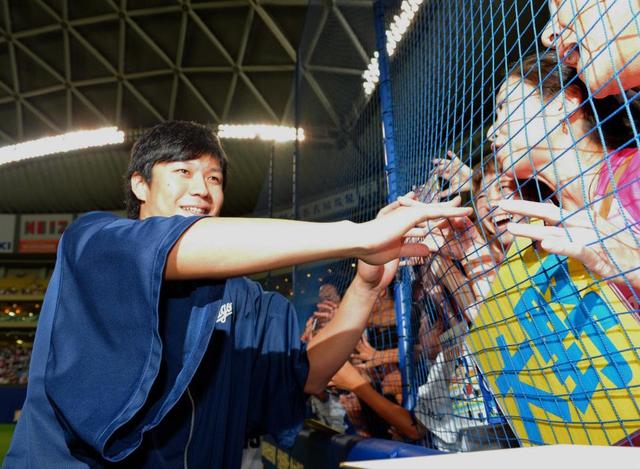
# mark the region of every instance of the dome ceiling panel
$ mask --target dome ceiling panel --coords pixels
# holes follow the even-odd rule
[[[147,16],[133,17],[128,22],[132,29],[146,41],[154,52],[161,57],[165,57],[164,63],[164,67],[171,66],[176,60],[180,39],[183,17],[186,22],[187,13],[186,12],[172,12]]]
[[[170,117],[212,124],[260,122],[291,125],[293,117],[291,96],[295,69],[295,54],[303,32],[307,6],[307,0],[226,0],[222,1],[126,0],[81,1],[77,0],[6,0],[0,8],[0,144],[14,143],[72,129],[116,125],[126,131],[148,128]],[[131,141],[100,151],[93,150],[0,166],[0,212],[30,213],[122,208],[121,176],[126,167]],[[371,15],[370,2],[358,2],[335,0],[315,9],[330,12],[320,25],[341,23],[335,12],[343,11],[346,23],[354,22],[351,36],[346,32],[339,37],[342,48],[309,55],[302,72],[306,127],[340,125],[339,114],[329,101],[333,87],[340,86],[343,73],[326,79],[321,75],[333,73],[325,67],[345,67],[341,60],[363,55],[351,38],[355,36],[367,47],[357,14]],[[252,141],[224,141],[232,161],[232,181],[226,193],[225,214],[250,214],[264,183],[271,145]]]
[[[84,96],[85,89],[83,89],[83,97],[81,98],[72,94],[71,98],[72,102],[72,111],[71,115],[72,123],[72,128],[88,129],[101,127],[107,125],[110,121],[105,115],[106,109],[105,111],[101,110],[99,102],[95,102],[85,95]],[[63,131],[67,131],[66,127]]]
[[[338,67],[349,69],[365,69],[370,57],[365,52],[363,54],[359,43],[357,47],[344,47],[345,44],[353,43],[355,38],[351,34],[352,28],[347,29],[342,21],[344,17],[340,10],[334,10],[328,15],[325,27],[318,42],[324,47],[316,47],[310,61],[315,65]]]
[[[321,69],[312,72],[314,78],[317,84],[323,91],[332,104],[334,110],[339,117],[346,118],[352,114],[354,106],[358,102],[358,98],[362,93],[362,86],[360,77],[346,74],[328,73]]]
[[[300,40],[304,26],[306,11],[299,9],[293,9],[289,6],[279,5],[265,5],[261,7],[263,12],[262,17],[266,19],[271,18],[274,23],[283,34],[287,41],[291,44],[298,44]],[[275,32],[271,31],[272,35]]]
[[[125,42],[124,71],[129,74],[138,73],[143,73],[152,70],[164,69],[168,66],[162,59],[142,37],[138,34],[128,25],[126,25]]]
[[[189,17],[185,40],[185,44],[182,56],[182,67],[186,68],[203,67],[227,67],[231,68],[232,65],[228,59],[212,41],[209,32],[205,32],[199,23],[191,17]]]
[[[30,60],[35,61],[39,60],[46,64],[46,69],[50,68],[56,71],[58,74],[63,75],[65,70],[65,64],[64,57],[58,55],[60,51],[59,45],[63,40],[63,34],[60,30],[48,32],[37,36],[29,36],[15,40],[17,41],[15,49],[22,55],[26,55]]]
[[[227,121],[230,123],[237,124],[250,121],[258,123],[279,124],[276,120],[269,104],[265,102],[261,102],[260,98],[256,96],[257,90],[253,90],[244,80],[238,80],[233,98],[228,112]]]
[[[144,78],[136,80],[130,80],[131,85],[135,88],[164,119],[169,119],[170,103],[165,97],[171,96],[175,75],[164,74],[151,77]]]
[[[14,46],[14,51],[19,89],[21,93],[26,93],[48,88],[55,85],[61,85],[63,82],[64,64],[60,63],[51,64],[42,58],[39,54],[20,42],[20,46]],[[13,74],[13,64],[9,68]],[[48,40],[53,35],[47,34]],[[10,56],[8,61],[12,62]],[[12,84],[14,79],[11,79]]]
[[[179,82],[175,102],[175,119],[188,120],[205,123],[213,123],[218,122],[217,114],[211,103],[203,103],[184,82]]]
[[[166,7],[180,7],[175,3],[178,3],[174,0],[127,0],[127,10],[140,10],[148,8],[152,6],[155,8]],[[113,0],[108,1],[113,2]]]
[[[206,73],[192,73],[187,75],[193,87],[189,89],[183,81],[180,86],[185,88],[185,93],[188,91],[195,96],[194,90],[199,93],[202,99],[198,99],[201,104],[203,99],[213,111],[215,115],[210,112],[207,122],[216,123],[220,123],[225,106],[232,79],[232,73],[216,73],[212,74]],[[183,105],[178,108],[182,111],[176,114],[176,118],[182,118],[178,116],[189,116],[189,111],[187,106]]]
[[[274,35],[274,30],[269,27],[262,17],[256,15],[253,22],[246,51],[244,58],[244,63],[252,65],[265,65],[270,64],[283,65],[295,63],[295,50],[288,50]],[[279,26],[273,22],[272,26],[279,29]]]
[[[110,76],[111,73],[106,60],[102,60],[102,54],[96,54],[86,46],[86,42],[82,42],[70,33],[68,40],[69,42],[70,64],[71,74],[70,78],[74,81],[83,81],[101,77]]]
[[[360,7],[350,5],[342,5],[338,10],[338,15],[341,15],[346,22],[342,22],[343,29],[350,28],[353,32],[355,36],[362,46],[365,51],[373,51],[375,48],[375,33],[371,25],[373,16],[372,12],[367,12],[363,14],[363,9]]]
[[[29,109],[36,110],[39,119],[49,128],[47,133],[52,134],[67,130],[66,115],[57,111],[66,107],[66,90],[62,90],[58,92],[45,94],[27,98],[26,101],[31,105],[27,110],[29,113]],[[47,125],[46,121],[50,122]]]
[[[163,121],[162,117],[154,107],[137,91],[131,91],[131,88],[123,86],[122,97],[122,106],[120,126],[123,128],[149,128]]]
[[[319,86],[315,77],[311,72],[306,72],[301,80],[300,89],[301,100],[305,103],[305,111],[302,115],[300,125],[304,128],[309,128],[315,126],[329,128],[338,121],[338,116],[333,106],[327,107],[318,95],[326,97],[328,95]]]
[[[227,53],[233,58],[237,58],[243,36],[249,15],[253,13],[252,9],[245,6],[234,7],[236,8],[214,9],[210,10],[202,9],[194,9],[190,16],[195,25],[206,26],[208,36],[214,36]],[[215,47],[213,43],[210,44]]]
[[[71,20],[104,15],[113,13],[114,11],[112,7],[107,2],[99,1],[67,1],[68,17]],[[63,4],[65,0],[57,0],[55,3]],[[63,8],[58,7],[57,9],[60,13]],[[48,1],[47,3],[53,3]]]
[[[83,38],[94,49],[116,69],[117,68],[119,49],[119,34],[121,26],[120,21],[114,18],[113,20],[103,21],[82,25],[73,26],[73,31],[70,36]],[[72,65],[76,63],[76,58],[72,56]]]
[[[268,103],[276,115],[284,115],[292,94],[294,82],[293,70],[289,71],[264,73],[251,73],[247,72],[247,76],[254,85],[258,91]],[[281,84],[288,84],[288,86],[281,86]]]
[[[12,95],[13,75],[12,77],[13,69],[11,62],[9,52],[9,46],[5,43],[0,44],[0,64],[6,64],[6,66],[0,67],[0,98]]]
[[[33,29],[49,25],[53,22],[45,10],[37,3],[33,1],[12,1],[9,6],[9,18],[12,32],[16,33],[21,31]],[[3,29],[7,24],[7,20],[5,2],[3,2],[3,24]]]
[[[115,83],[109,82],[94,85],[82,86],[82,94],[87,99],[79,102],[91,115],[89,122],[94,122],[96,127],[104,125],[108,123],[114,126],[117,122],[116,109],[112,104],[117,100],[117,88]],[[92,127],[84,120],[74,112],[71,112],[73,128],[88,128]],[[107,121],[101,123],[101,119],[97,116],[95,111],[87,107],[87,103],[92,103],[100,112]],[[72,97],[78,102],[79,98]]]
[[[16,102],[9,102],[7,103],[0,104],[0,141],[3,144],[7,144],[16,143],[12,140],[14,136],[18,135],[17,121],[16,116]]]
[[[49,117],[44,114],[42,110],[36,109],[32,106],[22,105],[22,120],[24,129],[23,132],[24,139],[29,139],[40,138],[44,136],[54,135],[63,131],[60,127],[55,124]]]

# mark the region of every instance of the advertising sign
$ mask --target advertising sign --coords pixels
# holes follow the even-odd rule
[[[61,236],[64,231],[71,223],[73,219],[73,215],[69,214],[37,214],[33,215],[22,215],[20,220],[19,253],[55,253]]]
[[[0,214],[0,253],[10,253],[14,251],[15,239],[15,230],[16,216],[8,214]]]

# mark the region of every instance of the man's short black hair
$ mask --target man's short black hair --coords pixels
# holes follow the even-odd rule
[[[210,127],[193,122],[181,121],[168,121],[157,125],[142,136],[133,146],[125,182],[125,199],[128,217],[134,219],[139,218],[140,210],[140,201],[133,192],[131,186],[131,178],[134,173],[139,173],[147,183],[151,183],[153,165],[161,162],[193,160],[205,155],[210,155],[218,161],[221,167],[223,178],[223,190],[227,180],[227,158],[219,139]]]

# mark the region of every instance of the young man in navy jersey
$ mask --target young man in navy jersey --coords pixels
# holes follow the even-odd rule
[[[291,444],[303,420],[305,395],[319,392],[350,355],[366,324],[368,314],[379,292],[393,280],[399,256],[427,255],[427,247],[403,243],[403,237],[425,230],[416,227],[431,218],[468,215],[468,210],[444,204],[430,206],[407,200],[388,205],[375,220],[360,225],[349,222],[325,223],[217,217],[222,207],[227,161],[216,135],[207,127],[186,122],[166,122],[155,127],[134,145],[128,173],[128,220],[97,211],[81,217],[66,231],[59,246],[57,262],[42,308],[33,351],[27,399],[5,462],[6,467],[99,467],[116,463],[124,467],[239,467],[244,439],[268,432],[284,444]],[[305,347],[300,343],[294,308],[283,296],[266,292],[243,275],[301,263],[340,257],[360,257],[357,273],[332,321]]]

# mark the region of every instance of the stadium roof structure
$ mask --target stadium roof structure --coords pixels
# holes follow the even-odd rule
[[[361,76],[375,47],[371,13],[372,0],[326,0],[314,14],[311,31],[304,31],[308,5],[307,0],[218,0],[214,1],[146,0],[108,0],[92,1],[49,0],[5,1],[0,7],[0,146],[75,130],[115,126],[128,133],[125,144],[40,158],[0,166],[0,213],[82,212],[97,209],[117,209],[122,207],[122,178],[132,140],[143,130],[168,119],[192,120],[213,125],[254,123],[293,125],[296,52],[303,34],[313,36],[301,65],[301,81],[312,93],[318,127],[339,126],[341,111],[335,109],[331,94],[336,86],[361,91]],[[226,146],[232,160],[225,215],[251,214],[263,189],[272,145],[253,141],[229,141]],[[340,33],[342,49],[338,55],[314,45],[322,42],[322,35]],[[313,139],[315,121],[303,122],[307,138]]]

